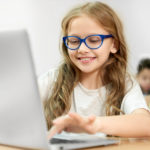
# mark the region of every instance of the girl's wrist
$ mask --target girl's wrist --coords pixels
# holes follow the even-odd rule
[[[101,117],[96,117],[94,124],[96,124],[94,126],[95,130],[94,128],[95,132],[95,133],[100,132],[102,132],[102,128],[103,129]]]

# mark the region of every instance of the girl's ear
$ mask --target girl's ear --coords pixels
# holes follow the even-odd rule
[[[115,43],[115,40],[113,40],[112,46],[110,50],[111,50],[111,54],[112,52],[113,54],[117,52],[118,51]]]
[[[111,48],[111,53],[116,53],[117,51],[118,50],[114,47],[115,48]]]

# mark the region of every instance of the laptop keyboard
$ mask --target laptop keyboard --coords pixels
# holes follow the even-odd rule
[[[70,143],[68,144],[73,143],[71,144],[76,143],[82,143],[87,141],[81,140],[70,140],[64,139],[52,138],[50,141],[51,144],[61,144],[66,143],[64,144]]]

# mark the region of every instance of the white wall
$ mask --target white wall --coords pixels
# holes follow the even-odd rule
[[[61,57],[59,51],[59,44],[60,27],[61,21],[66,12],[75,5],[89,0],[0,0],[0,30],[26,28],[30,34],[30,38],[32,46],[32,51],[36,69],[37,75],[41,74],[48,70],[49,68],[54,67],[60,62]],[[136,71],[136,67],[139,60],[140,59],[145,56],[150,57],[150,36],[149,38],[150,32],[150,0],[100,0],[110,5],[118,14],[123,22],[126,39],[130,50],[130,59],[129,63],[130,65],[130,69],[134,74]]]

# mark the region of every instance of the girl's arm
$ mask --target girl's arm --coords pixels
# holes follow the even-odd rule
[[[150,114],[147,110],[143,109],[136,109],[132,114],[116,116],[100,117],[97,118],[97,122],[96,125],[97,127],[99,123],[101,123],[100,128],[99,126],[98,131],[103,132],[107,134],[112,135],[126,137],[150,137],[150,127],[149,129],[150,123]]]
[[[78,133],[85,132],[91,134],[98,133],[96,132],[101,132],[105,133],[109,135],[127,137],[150,137],[150,127],[149,129],[150,123],[150,114],[147,110],[143,109],[137,109],[131,114],[127,115],[98,117],[92,116],[86,117],[82,117],[79,115],[75,113],[69,113],[68,115],[60,117],[53,121],[53,125],[54,124],[49,133],[48,139],[49,138],[50,138],[57,133],[59,133],[64,130],[68,132],[73,132]]]

